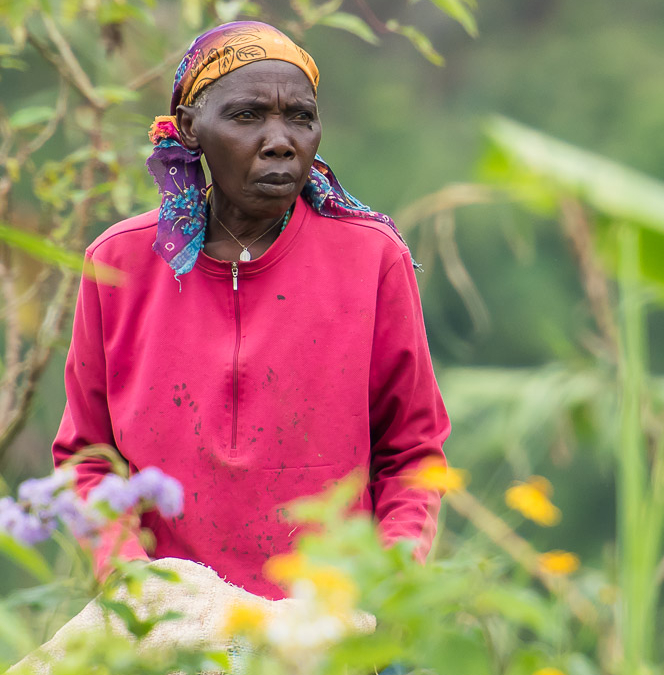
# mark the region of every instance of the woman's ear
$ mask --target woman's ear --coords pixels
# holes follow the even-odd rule
[[[198,110],[193,106],[178,105],[176,112],[177,127],[184,146],[190,150],[200,150],[200,145],[194,130],[194,122]]]

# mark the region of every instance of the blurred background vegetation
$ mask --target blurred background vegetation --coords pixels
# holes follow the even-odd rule
[[[645,647],[650,663],[662,659],[661,520],[645,521],[661,511],[664,413],[664,132],[664,4],[659,0],[505,0],[499,3],[480,2],[473,12],[478,32],[466,11],[469,3],[389,0],[344,2],[340,19],[309,18],[310,2],[55,2],[72,20],[52,21],[39,0],[0,3],[0,227],[3,294],[3,382],[18,385],[0,394],[0,472],[10,487],[29,475],[43,475],[52,468],[49,450],[65,401],[62,377],[76,284],[75,262],[60,248],[78,252],[114,221],[160,204],[143,164],[150,150],[146,132],[154,115],[167,113],[174,69],[191,40],[206,28],[249,11],[293,34],[314,56],[321,72],[319,99],[324,134],[320,151],[347,189],[373,208],[393,215],[425,270],[419,279],[431,349],[454,430],[445,448],[451,464],[471,471],[471,491],[489,508],[505,512],[503,493],[513,480],[540,474],[551,480],[563,518],[558,526],[544,530],[524,523],[518,530],[541,550],[563,548],[581,556],[583,583],[613,598],[618,587],[637,604],[624,607],[625,616],[642,615],[652,644]],[[477,538],[476,531],[455,513],[443,511],[437,556],[449,556]],[[22,583],[18,571],[1,562],[3,591]],[[67,45],[71,46],[86,75],[67,68]],[[641,556],[637,540],[643,525],[650,548]],[[59,255],[59,272],[41,261]],[[440,7],[456,11],[460,22],[440,12]],[[620,611],[608,601],[608,613]]]

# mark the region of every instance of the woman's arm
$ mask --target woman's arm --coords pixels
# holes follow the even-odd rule
[[[54,461],[56,468],[89,445],[105,444],[115,448],[116,444],[106,398],[106,364],[102,326],[103,319],[99,299],[99,287],[93,278],[86,276],[81,279],[73,326],[72,339],[65,367],[65,383],[67,402],[59,429],[52,447]],[[100,544],[95,551],[95,573],[100,579],[110,572],[109,557],[114,554],[126,559],[149,558],[138,540],[137,532],[127,531],[127,527],[116,523],[103,533]],[[109,461],[101,457],[87,457],[76,465],[78,492],[84,497],[110,470]]]
[[[371,487],[375,515],[386,545],[403,538],[416,540],[415,558],[423,562],[428,553],[436,530],[441,496],[436,492],[407,487],[403,474],[416,468],[423,459],[434,456],[444,459],[442,446],[450,431],[450,424],[434,374],[426,337],[418,289],[408,250],[398,259],[387,272],[379,286],[370,379],[371,459]]]

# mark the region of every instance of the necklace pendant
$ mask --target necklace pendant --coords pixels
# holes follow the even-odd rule
[[[251,254],[247,248],[243,248],[243,251],[241,252],[239,257],[241,261],[242,261],[246,262],[251,260],[252,259]]]

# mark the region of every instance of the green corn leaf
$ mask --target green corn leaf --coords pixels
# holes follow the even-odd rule
[[[549,186],[564,190],[578,197],[600,212],[616,220],[637,224],[664,233],[664,183],[632,169],[590,152],[573,146],[503,117],[492,117],[487,126],[487,133],[490,139],[498,148],[515,172],[526,170],[530,175]]]
[[[655,284],[659,287],[660,291],[664,290],[664,234],[646,229],[640,231],[639,250],[640,271],[643,278]]]

